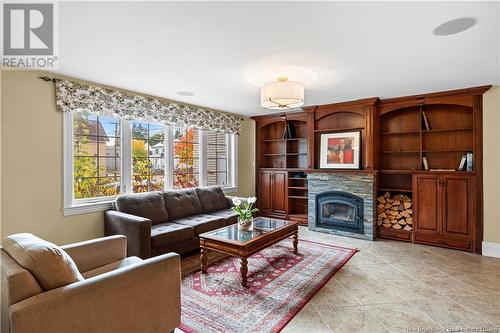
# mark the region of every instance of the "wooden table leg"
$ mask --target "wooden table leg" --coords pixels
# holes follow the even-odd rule
[[[242,281],[241,279],[241,284],[243,287],[247,287],[247,277],[248,269],[247,265],[248,263],[247,258],[243,258],[242,256],[241,261],[241,265],[240,269],[241,275]]]
[[[294,235],[293,233],[293,245],[294,249],[293,252],[294,254],[298,254],[298,231],[295,231]]]
[[[200,254],[201,267],[201,271],[202,273],[206,273],[207,263],[208,255],[207,257],[207,252],[208,252],[205,248],[201,247]]]

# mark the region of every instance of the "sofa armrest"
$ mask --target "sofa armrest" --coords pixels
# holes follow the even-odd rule
[[[125,235],[127,238],[127,256],[137,256],[144,259],[151,257],[151,220],[149,219],[117,211],[108,210],[104,213],[105,231],[105,235]]]
[[[125,236],[121,235],[116,235],[114,236],[106,237],[65,245],[60,247],[67,252],[76,264],[79,271],[84,272],[125,258],[127,253],[127,240]]]
[[[42,333],[51,332],[169,332],[173,330],[180,324],[181,312],[180,279],[180,256],[174,253],[159,256],[81,281],[40,294],[24,300],[11,306],[10,311],[11,331],[19,333],[37,332]]]

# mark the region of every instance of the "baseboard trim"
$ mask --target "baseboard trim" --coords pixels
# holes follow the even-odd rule
[[[500,244],[491,242],[487,242],[483,241],[482,244],[482,255],[485,256],[491,257],[500,258]]]

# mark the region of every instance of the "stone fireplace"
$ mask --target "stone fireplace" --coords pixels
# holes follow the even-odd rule
[[[374,196],[375,174],[362,172],[331,171],[329,172],[310,173],[307,175],[308,183],[308,214],[309,220],[308,225],[311,230],[364,239],[371,240],[375,239],[374,212]]]

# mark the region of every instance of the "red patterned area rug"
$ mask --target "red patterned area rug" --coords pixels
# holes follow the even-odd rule
[[[228,257],[208,266],[207,274],[203,274],[199,271],[185,276],[182,281],[182,323],[179,328],[187,333],[216,333],[279,332],[293,317],[358,250],[302,240],[299,241],[299,255],[293,255],[291,241],[286,239],[248,258],[248,288],[243,288],[240,284],[239,258]]]

